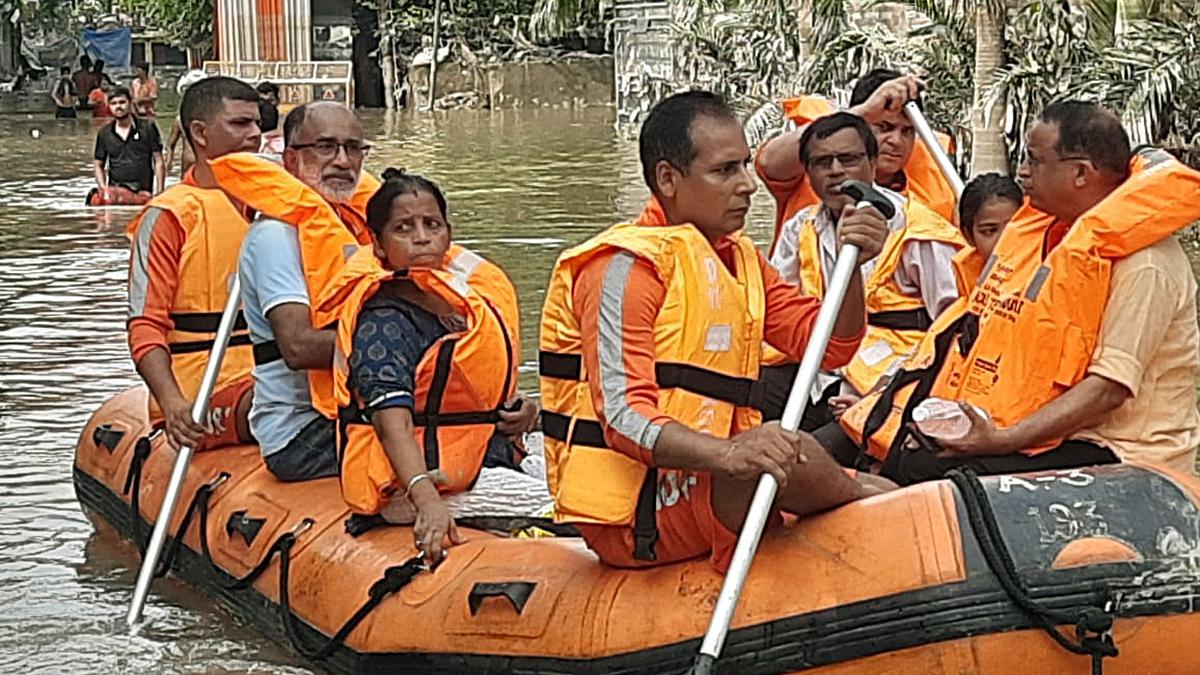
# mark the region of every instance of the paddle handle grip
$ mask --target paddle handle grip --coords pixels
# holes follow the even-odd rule
[[[176,457],[172,472],[157,519],[140,568],[130,607],[126,619],[131,628],[139,624],[158,562],[165,544],[169,527],[178,502],[194,450],[191,446],[183,446]],[[240,305],[240,279],[234,273],[229,286],[229,297],[223,311],[216,335],[201,382],[200,388],[192,407],[192,418],[197,424],[206,425],[211,400]],[[140,514],[132,514],[135,519]]]
[[[771,474],[763,474],[760,478],[734,551],[731,562],[693,669],[696,673],[711,672],[712,664],[720,655],[755,553],[772,510],[779,485]],[[796,375],[781,420],[781,426],[790,432],[798,429],[809,399],[809,393],[815,381],[852,276],[858,272],[859,247],[851,244],[841,246],[827,292],[824,297]]]
[[[921,110],[914,101],[910,101],[904,105],[905,112],[913,123],[919,137],[925,145],[941,171],[954,190],[956,197],[961,196],[965,186],[963,180],[953,162],[938,141],[934,132]]]

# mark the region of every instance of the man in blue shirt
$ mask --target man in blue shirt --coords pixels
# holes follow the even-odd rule
[[[243,289],[243,308],[254,345],[276,342],[280,358],[256,359],[254,399],[248,421],[269,469],[279,480],[292,481],[337,475],[338,467],[334,438],[334,422],[313,408],[307,371],[331,369],[336,331],[313,327],[297,228],[271,218],[261,218],[251,225],[243,244],[239,268]],[[361,127],[353,112],[335,103],[311,103],[291,111],[284,125],[285,145],[284,164],[287,171],[320,193],[331,205],[347,202],[354,196],[368,146],[364,141]]]

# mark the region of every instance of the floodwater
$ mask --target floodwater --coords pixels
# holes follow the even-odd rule
[[[299,660],[173,577],[156,583],[147,608],[148,625],[133,636],[124,624],[138,563],[135,551],[110,533],[96,534],[76,501],[71,479],[72,456],[79,432],[92,410],[112,394],[137,382],[123,338],[128,247],[122,232],[135,211],[86,209],[81,204],[91,184],[92,121],[0,117],[0,608],[0,673],[186,672],[191,673],[309,672]],[[636,142],[615,131],[611,109],[544,109],[497,112],[456,111],[429,116],[364,114],[364,127],[377,149],[368,160],[368,171],[397,165],[436,179],[448,193],[456,239],[504,266],[517,285],[523,310],[523,388],[532,389],[538,316],[549,272],[559,251],[613,223],[635,216],[647,198],[638,167]],[[751,232],[761,243],[770,229],[771,199],[761,191],[751,216]]]

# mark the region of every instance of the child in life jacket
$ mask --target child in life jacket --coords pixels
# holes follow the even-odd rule
[[[453,520],[439,494],[467,490],[483,467],[507,464],[496,456],[511,456],[514,440],[532,429],[537,416],[537,405],[514,395],[518,354],[516,295],[500,268],[459,246],[452,246],[446,199],[436,184],[421,176],[390,169],[383,174],[385,181],[367,205],[367,224],[373,236],[372,249],[362,248],[346,265],[352,280],[342,323],[352,323],[350,345],[339,335],[339,354],[349,353],[345,388],[363,420],[340,433],[343,495],[355,510],[379,511],[389,522],[414,523],[414,543],[431,561],[440,559],[446,542],[459,543]]]
[[[961,296],[967,295],[977,282],[1005,227],[1022,204],[1023,196],[1021,189],[1012,178],[994,172],[978,175],[965,186],[958,204],[958,224],[969,245],[960,250],[953,259],[956,282]]]

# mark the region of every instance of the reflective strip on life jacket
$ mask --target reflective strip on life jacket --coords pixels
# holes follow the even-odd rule
[[[415,371],[413,422],[427,469],[438,470],[445,480],[437,486],[442,493],[467,490],[477,477],[500,410],[515,390],[518,345],[512,337],[505,312],[472,288],[461,274],[440,270],[409,270],[401,275],[382,268],[372,250],[364,248],[353,256],[333,285],[344,300],[340,312],[334,374],[335,396],[338,403],[338,447],[343,497],[356,513],[378,513],[399,486],[396,472],[365,415],[366,403],[353,399],[348,388],[348,356],[353,346],[353,332],[363,307],[383,283],[396,279],[413,283],[419,289],[444,300],[466,319],[467,330],[442,336],[425,353]]]
[[[999,428],[1013,426],[1084,379],[1098,340],[1108,295],[1113,263],[1159,241],[1200,218],[1200,175],[1160,150],[1133,158],[1130,178],[1074,222],[1057,246],[1051,246],[1055,233],[1063,230],[1054,218],[1026,204],[1006,227],[970,298],[962,298],[940,316],[897,377],[920,383],[921,391],[904,393],[898,384],[889,401],[873,396],[865,398],[842,415],[841,425],[852,438],[863,439],[872,455],[882,459],[900,442],[911,407],[928,396],[967,401],[988,412]],[[1033,455],[1057,446],[1061,439],[1053,439],[1022,452]]]
[[[737,236],[733,272],[718,258],[710,243],[691,226],[619,225],[564,253],[556,264],[543,308],[539,362],[548,482],[556,502],[556,521],[634,526],[637,557],[651,559],[655,537],[653,488],[657,481],[657,470],[606,446],[604,429],[596,414],[581,360],[580,318],[575,314],[571,296],[577,275],[587,263],[603,252],[622,251],[653,264],[668,292],[654,327],[658,358],[655,375],[660,387],[658,408],[681,425],[724,438],[758,423],[758,412],[744,406],[754,394],[765,301],[757,250],[748,238]],[[730,336],[727,344],[715,349],[705,341],[713,326]]]
[[[127,228],[127,235],[138,240],[138,248],[146,251],[161,212],[169,212],[185,233],[184,244],[179,253],[178,285],[169,311],[173,326],[166,336],[172,371],[185,397],[191,400],[197,395],[221,317],[228,299],[230,279],[236,274],[239,253],[248,225],[242,213],[221,190],[200,188],[189,183],[180,183],[153,198]],[[253,361],[245,321],[239,312],[218,376],[216,388],[220,389],[250,376]],[[131,265],[131,316],[137,316],[145,302],[147,278],[136,278],[140,273]],[[161,420],[161,412],[153,396],[148,398],[151,421]]]
[[[910,294],[901,290],[895,278],[908,245],[921,241],[933,241],[956,247],[965,245],[960,230],[917,201],[906,199],[903,207],[905,226],[889,235],[870,275],[865,281],[865,301],[868,318],[868,327],[860,349],[842,371],[845,379],[860,395],[870,391],[894,363],[910,352],[919,342],[933,321],[920,293]],[[951,269],[939,271],[947,277],[953,273]]]

